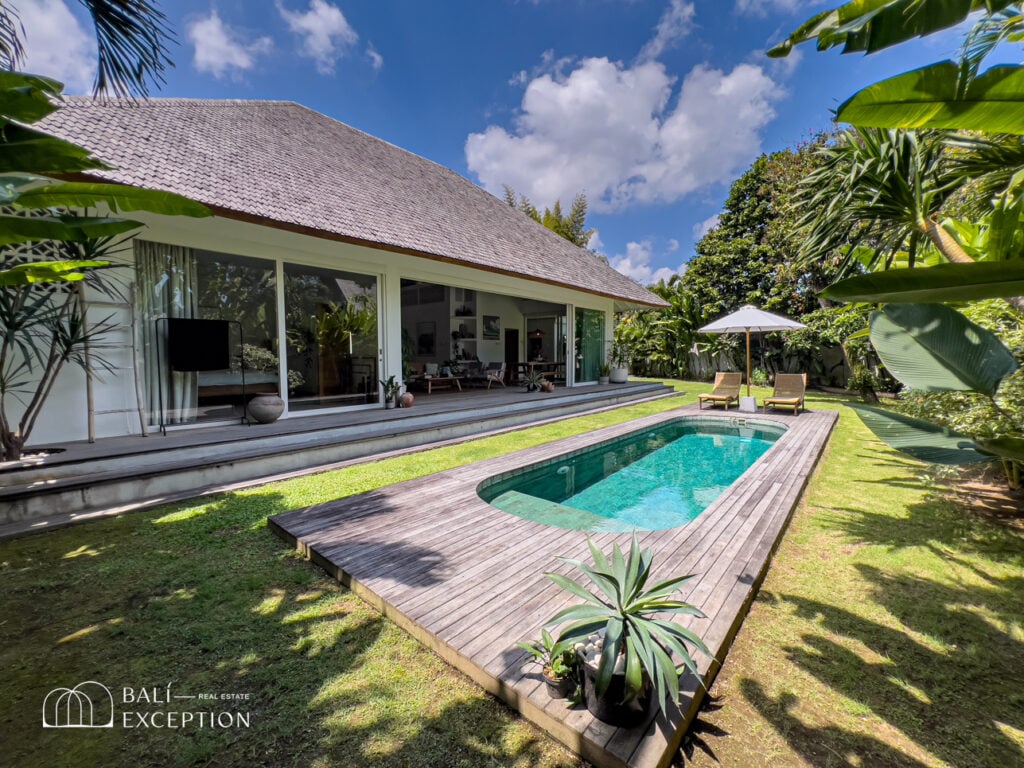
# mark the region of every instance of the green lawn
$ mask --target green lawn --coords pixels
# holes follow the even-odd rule
[[[1,543],[0,680],[0,764],[17,766],[250,766],[567,766],[578,764],[571,754],[486,695],[357,599],[290,552],[265,527],[270,514],[362,491],[679,405],[676,398],[434,450]],[[727,766],[794,765],[898,765],[1007,766],[1023,760],[1024,696],[1018,683],[1024,664],[1024,543],[1020,534],[966,517],[934,495],[919,466],[881,448],[839,402],[815,400],[811,407],[838,407],[843,412],[823,466],[815,477],[716,687],[726,706],[705,718],[733,735],[705,738]],[[172,684],[177,693],[249,693],[252,727],[240,730],[65,730],[40,728],[40,706],[48,690],[91,679],[119,688]],[[685,383],[688,402],[708,386]]]
[[[941,495],[932,470],[883,447],[848,408],[841,408],[841,419],[787,533],[760,593],[712,690],[722,707],[701,719],[730,736],[703,736],[724,766],[947,766],[957,768],[1024,766],[1024,536],[1019,529],[996,525],[955,507]],[[718,765],[698,750],[695,764],[701,768]]]

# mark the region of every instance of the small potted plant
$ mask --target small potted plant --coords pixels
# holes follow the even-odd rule
[[[566,699],[578,684],[576,673],[576,655],[572,644],[568,642],[556,642],[548,629],[541,629],[541,639],[530,642],[521,642],[516,645],[528,652],[532,657],[532,661],[541,665],[543,676],[550,698]]]
[[[544,375],[535,369],[530,369],[525,375],[525,386],[527,392],[533,392],[540,391],[545,381]]]
[[[598,368],[598,383],[602,385],[608,384],[610,375],[611,367],[608,362],[602,362]]]
[[[700,677],[687,643],[708,656],[713,656],[704,642],[690,630],[665,618],[668,614],[705,616],[697,607],[669,598],[690,576],[676,577],[647,586],[652,564],[652,551],[640,549],[635,532],[627,559],[616,543],[609,559],[588,537],[588,545],[595,564],[562,558],[563,562],[579,568],[597,588],[589,592],[567,576],[554,573],[546,574],[554,583],[586,601],[559,611],[545,626],[551,627],[570,622],[560,633],[556,642],[573,644],[579,654],[583,691],[590,713],[603,721],[626,727],[638,725],[647,719],[652,699],[663,709],[679,698],[679,680],[688,669]],[[673,654],[682,663],[680,668],[672,658]]]
[[[396,376],[392,375],[386,380],[380,380],[384,393],[384,404],[386,409],[393,409],[396,405],[396,400],[401,388],[401,384],[397,381]]]

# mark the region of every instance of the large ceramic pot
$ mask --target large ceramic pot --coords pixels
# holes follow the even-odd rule
[[[628,368],[624,367],[613,367],[610,372],[609,379],[611,383],[626,383],[628,380]]]
[[[633,727],[641,724],[646,720],[651,707],[653,697],[650,685],[646,686],[645,691],[639,698],[628,702],[623,701],[625,690],[625,674],[617,672],[613,675],[608,688],[600,699],[596,694],[597,666],[589,662],[580,654],[580,667],[583,673],[583,690],[587,708],[593,716],[602,721],[620,727]]]
[[[258,423],[271,423],[277,420],[282,414],[284,410],[284,402],[281,397],[275,394],[262,394],[254,396],[250,399],[247,405],[247,413],[250,419]]]

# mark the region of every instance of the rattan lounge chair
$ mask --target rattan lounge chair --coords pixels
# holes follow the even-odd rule
[[[703,404],[706,400],[713,405],[722,404],[728,411],[729,403],[738,403],[742,381],[742,372],[717,372],[712,392],[698,395],[699,409],[703,408]]]
[[[804,406],[807,374],[795,374],[777,373],[775,379],[775,383],[773,395],[763,401],[766,414],[768,407],[779,408],[793,408],[794,415],[799,414],[800,408]]]

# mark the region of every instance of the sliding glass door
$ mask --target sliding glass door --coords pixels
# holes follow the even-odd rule
[[[379,335],[378,290],[376,277],[315,267],[285,263],[284,268],[285,312],[289,384],[289,411],[358,405],[379,402]]]
[[[605,313],[593,310],[577,308],[575,314],[575,340],[576,344],[575,379],[576,383],[597,381],[600,367],[604,361],[605,333]]]
[[[244,395],[279,392],[275,266],[272,261],[139,240],[134,243],[135,252],[143,392],[149,426],[235,419],[241,415],[243,388],[242,365],[246,366]],[[175,346],[190,358],[219,361],[212,365],[195,362],[177,366],[168,354]],[[223,330],[223,336],[210,332],[210,328]]]

